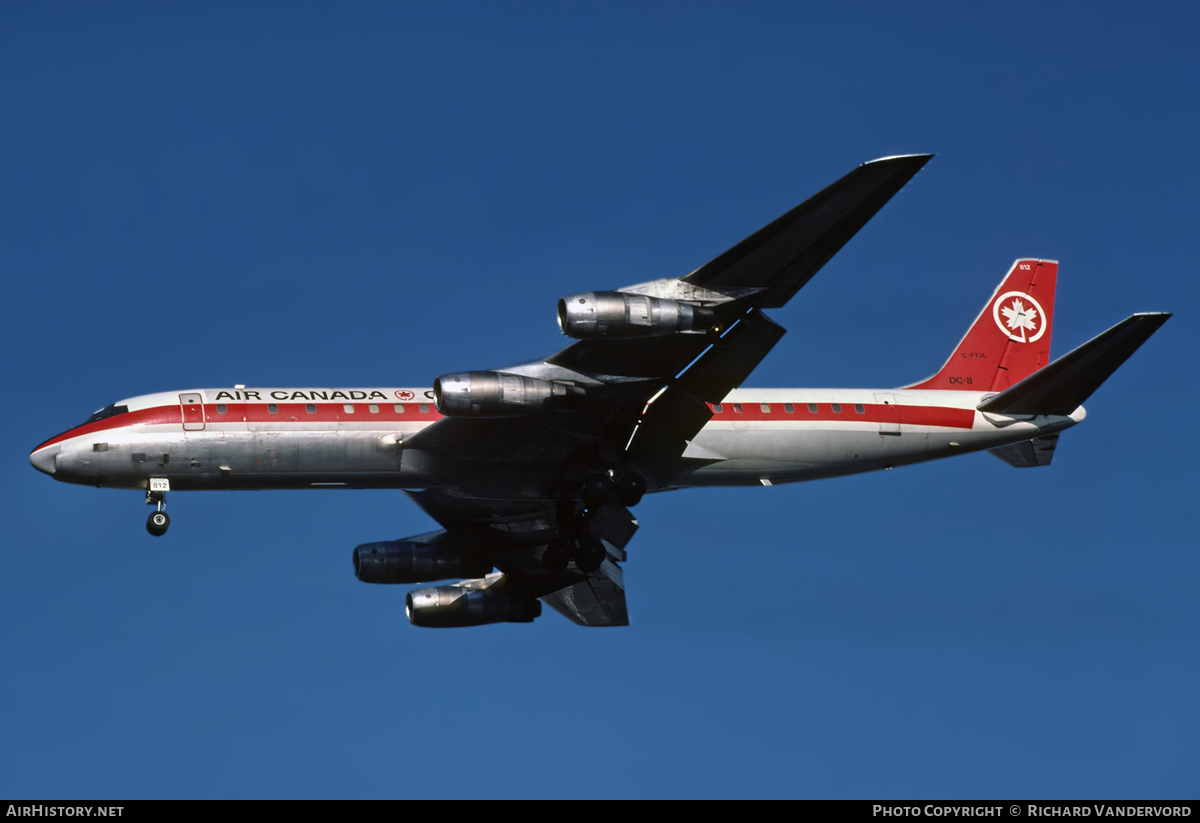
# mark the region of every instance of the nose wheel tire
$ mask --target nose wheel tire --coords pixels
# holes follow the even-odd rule
[[[169,516],[163,511],[156,511],[151,513],[147,521],[146,527],[148,532],[154,536],[162,536],[168,529],[170,522]]]

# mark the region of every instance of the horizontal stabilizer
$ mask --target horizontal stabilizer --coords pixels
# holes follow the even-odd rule
[[[989,452],[1009,464],[1017,468],[1029,468],[1046,466],[1050,464],[1060,435],[1058,432],[1018,443],[990,449]]]
[[[1134,315],[978,406],[979,411],[1009,414],[1070,415],[1127,359],[1172,316],[1168,313],[1143,313]]]

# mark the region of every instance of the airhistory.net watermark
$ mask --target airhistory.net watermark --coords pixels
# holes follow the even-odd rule
[[[8,804],[5,813],[5,817],[122,817],[125,806],[95,806],[91,805],[77,806],[34,804],[22,805]]]

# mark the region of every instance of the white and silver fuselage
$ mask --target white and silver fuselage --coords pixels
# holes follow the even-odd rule
[[[171,490],[326,488],[420,488],[455,485],[454,471],[443,477],[406,448],[406,440],[440,419],[430,389],[254,389],[234,388],[151,394],[120,401],[108,413],[38,445],[29,458],[36,468],[66,482],[114,488],[147,489],[152,478],[167,478]],[[714,417],[690,443],[670,487],[764,485],[815,479],[888,468],[1016,443],[1068,428],[1084,418],[1082,407],[1068,416],[999,416],[975,410],[986,394],[956,391],[833,389],[739,389],[712,406]],[[506,484],[521,492],[520,467],[515,463],[510,478],[503,471],[470,482],[490,484],[494,495],[503,496]]]

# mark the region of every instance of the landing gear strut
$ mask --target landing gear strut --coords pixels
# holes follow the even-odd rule
[[[156,505],[156,510],[150,514],[146,526],[148,532],[154,536],[161,536],[166,533],[170,523],[169,517],[165,511],[165,492],[157,491],[146,491],[146,505]]]

